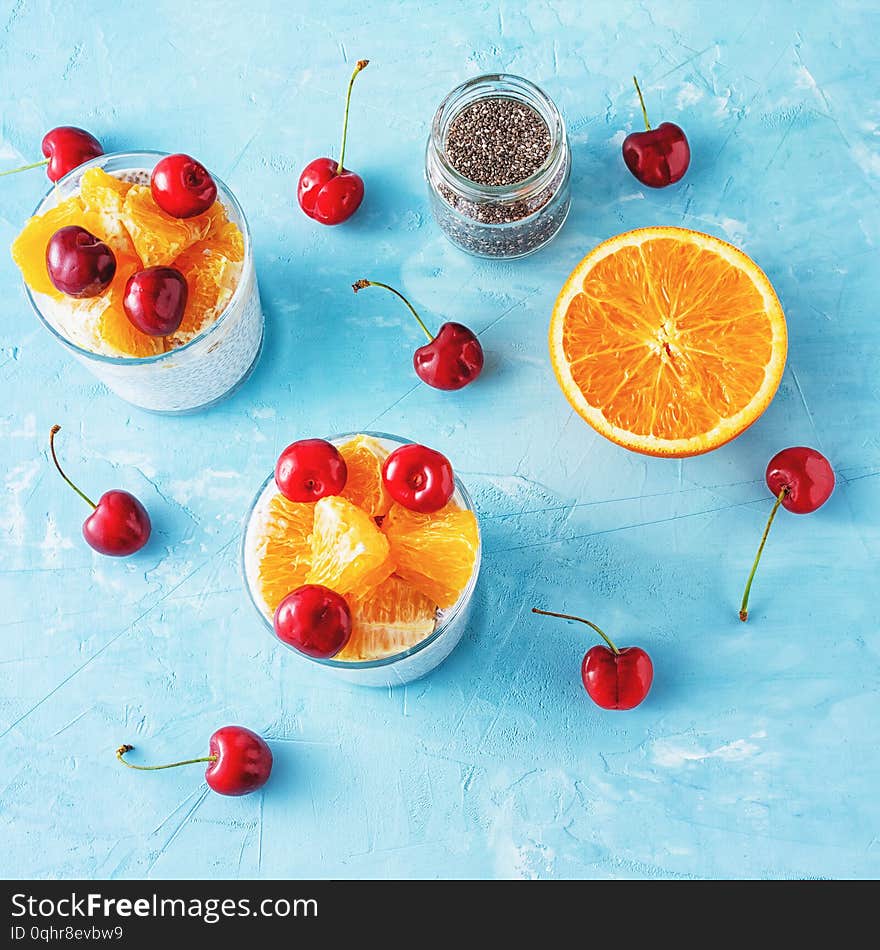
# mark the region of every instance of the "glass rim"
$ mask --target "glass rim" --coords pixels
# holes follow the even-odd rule
[[[354,661],[312,657],[302,653],[277,638],[271,621],[257,602],[247,575],[247,546],[249,525],[254,512],[267,488],[274,478],[274,469],[262,482],[248,509],[244,519],[240,549],[240,572],[251,603],[262,621],[270,632],[274,641],[306,661],[333,669],[354,671],[380,669],[392,665],[417,654],[438,640],[441,636],[468,605],[472,597],[480,570],[482,557],[482,537],[473,500],[460,478],[454,473],[455,490],[464,503],[465,508],[473,513],[477,522],[478,542],[474,566],[468,582],[455,604],[448,610],[432,632],[426,637],[406,650],[379,659]],[[387,440],[403,445],[412,444],[412,440],[388,433],[365,430],[331,435],[326,439],[334,444],[360,436],[367,436],[379,440]]]
[[[244,255],[242,261],[242,272],[234,292],[224,309],[212,323],[183,345],[162,353],[144,357],[124,356],[113,356],[92,351],[72,341],[52,325],[43,313],[31,289],[23,279],[23,284],[28,301],[43,326],[64,346],[83,358],[113,365],[146,365],[159,363],[184,351],[207,338],[222,324],[243,298],[247,281],[245,272],[248,262],[252,260],[252,245],[249,225],[240,204],[234,194],[224,182],[212,172],[211,176],[217,186],[218,198],[222,195],[221,203],[228,204],[238,217],[244,244]],[[31,217],[39,215],[58,187],[92,167],[101,167],[109,159],[131,159],[142,157],[161,159],[170,154],[159,150],[147,149],[105,153],[79,165],[56,182],[40,201],[32,213]],[[133,164],[130,170],[142,170]]]
[[[567,131],[561,112],[549,95],[533,82],[515,74],[507,73],[487,73],[468,79],[457,86],[446,95],[437,108],[432,120],[427,153],[436,157],[442,175],[446,181],[466,198],[502,201],[520,200],[550,183],[567,150]],[[442,139],[441,123],[444,116],[456,101],[473,88],[492,83],[509,87],[511,91],[523,91],[537,100],[546,110],[553,122],[548,122],[548,130],[551,136],[551,146],[545,161],[529,176],[521,181],[503,185],[483,185],[465,177],[452,166],[446,155],[445,143]],[[476,97],[473,102],[480,98],[505,97],[503,89],[495,96]]]

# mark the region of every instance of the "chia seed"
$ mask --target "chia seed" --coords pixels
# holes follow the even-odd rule
[[[509,259],[527,255],[549,241],[563,225],[570,206],[570,155],[562,120],[553,104],[538,88],[517,76],[481,76],[464,84],[448,96],[436,114],[426,156],[426,173],[434,217],[448,239],[464,250],[477,256]],[[461,177],[472,183],[472,188],[462,184]],[[466,95],[470,100],[455,108]],[[444,123],[444,114],[452,115]]]
[[[461,110],[451,122],[445,143],[446,159],[462,176],[478,184],[493,186],[501,186],[519,183],[534,174],[545,162],[550,152],[552,138],[545,120],[530,106],[512,98],[494,97],[475,101]]]

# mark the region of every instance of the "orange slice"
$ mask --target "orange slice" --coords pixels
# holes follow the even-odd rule
[[[173,261],[189,247],[207,236],[211,226],[210,212],[188,219],[173,218],[160,209],[153,198],[151,190],[148,186],[133,185],[124,198],[122,220],[131,237],[135,248],[145,267],[171,265]]]
[[[436,605],[401,578],[393,574],[368,594],[349,600],[353,621],[352,635],[347,645],[335,658],[340,660],[363,661],[386,657],[405,651],[420,642],[432,633],[436,624]]]
[[[60,300],[64,295],[54,287],[49,278],[46,266],[46,249],[51,238],[60,228],[71,225],[87,227],[87,220],[82,203],[77,195],[63,201],[43,214],[30,218],[11,246],[11,252],[13,259],[21,271],[27,285],[35,292],[48,295]]]
[[[97,325],[97,333],[103,341],[119,352],[128,356],[140,358],[154,356],[164,351],[165,347],[162,338],[144,334],[132,324],[125,313],[123,306],[124,293],[127,282],[132,275],[141,269],[141,263],[137,257],[124,256],[117,254],[117,269],[112,284],[101,298],[95,298],[97,305],[103,307]],[[102,298],[107,299],[101,304]]]
[[[80,199],[87,214],[92,216],[93,226],[90,230],[108,244],[117,256],[134,257],[136,253],[132,240],[123,222],[123,210],[125,198],[132,185],[106,173],[103,169],[95,167],[86,171],[82,176],[80,188]]]
[[[571,406],[598,432],[619,445],[651,456],[684,457],[709,451],[736,437],[757,419],[768,406],[780,383],[788,348],[785,317],[771,284],[757,265],[740,250],[712,236],[681,228],[657,227],[626,232],[597,246],[573,271],[555,303],[550,328],[550,355],[555,374]]]
[[[374,517],[386,515],[392,502],[382,479],[382,465],[389,454],[377,440],[368,436],[360,435],[339,447],[339,451],[346,463],[347,469],[347,479],[342,495]]]
[[[472,512],[460,508],[452,501],[437,513],[423,514],[409,510],[395,502],[381,525],[389,541],[396,574],[442,608],[448,608],[456,602],[467,585],[473,573],[479,545],[479,533],[476,518]]]
[[[311,562],[310,536],[314,525],[315,504],[292,502],[278,492],[270,502],[265,535],[260,547],[258,572],[260,593],[269,610],[273,613],[282,599],[289,593],[305,583]]]
[[[314,523],[311,539],[311,567],[306,578],[306,583],[321,584],[342,595],[362,595],[378,585],[393,572],[393,564],[389,556],[389,542],[367,513],[346,499],[338,496],[321,498],[314,506]]]
[[[198,246],[223,255],[234,262],[241,262],[244,257],[244,240],[241,232],[237,225],[229,220],[225,206],[218,200],[204,215],[209,221],[209,228],[207,236]]]
[[[232,298],[240,276],[240,267],[224,255],[203,248],[204,242],[200,242],[188,249],[175,260],[173,266],[181,272],[186,280],[188,289],[187,302],[183,319],[174,339],[184,339],[200,332],[217,319]]]

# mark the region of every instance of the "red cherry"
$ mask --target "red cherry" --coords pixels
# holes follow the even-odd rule
[[[589,696],[596,704],[605,709],[626,710],[638,706],[647,696],[653,681],[653,664],[648,654],[640,647],[629,647],[618,649],[608,636],[593,622],[577,616],[532,608],[532,613],[583,623],[590,627],[602,637],[607,645],[597,645],[591,648],[583,658],[581,672],[583,684]]]
[[[622,648],[616,653],[604,645],[596,645],[587,652],[582,663],[582,679],[587,692],[596,704],[605,709],[627,710],[638,706],[647,696],[653,680],[653,666],[648,654],[639,647]]]
[[[207,762],[205,777],[209,787],[219,794],[230,796],[242,796],[257,790],[267,783],[274,763],[272,753],[267,743],[259,735],[244,727],[232,725],[223,727],[214,732],[209,741],[209,755],[158,766],[144,766],[131,764],[123,757],[135,748],[127,743],[116,750],[117,759],[128,768],[143,771],[161,770],[192,764]]]
[[[794,513],[801,514],[811,513],[823,505],[832,494],[835,483],[834,472],[827,458],[815,449],[800,446],[783,449],[769,461],[765,474],[765,480],[771,492],[777,497],[769,516],[748,578],[740,608],[739,617],[742,622],[748,621],[748,604],[751,587],[773,522],[780,506]]]
[[[631,172],[641,183],[654,188],[661,188],[679,181],[687,170],[690,160],[690,148],[684,132],[678,125],[667,121],[652,129],[649,123],[643,97],[636,78],[633,77],[639,97],[647,131],[630,133],[623,142],[622,149],[624,161]]]
[[[413,356],[414,369],[421,380],[435,388],[443,390],[455,390],[463,388],[478,377],[484,365],[484,353],[476,334],[462,324],[450,322],[442,324],[436,336],[432,335],[419,315],[404,295],[389,285],[380,282],[361,279],[352,285],[355,293],[367,287],[380,287],[389,291],[403,301],[431,342],[416,349]]]
[[[333,225],[341,223],[349,218],[356,212],[364,197],[364,184],[359,175],[345,169],[344,162],[349,111],[352,89],[356,77],[368,64],[367,60],[358,61],[350,79],[346,96],[342,142],[338,162],[328,158],[318,158],[309,163],[302,172],[298,182],[297,195],[299,204],[306,215],[322,224]]]
[[[138,272],[131,276],[126,285],[123,301],[123,308],[130,322],[140,331],[151,336],[167,336],[177,331],[183,319],[188,295],[188,284],[180,271],[171,267],[155,266]]]
[[[174,154],[161,159],[155,166],[151,176],[151,189],[153,197],[160,208],[172,217],[186,219],[203,213],[210,209],[216,200],[217,186],[207,169],[200,162],[185,154]]]
[[[383,481],[392,499],[408,509],[422,513],[431,513],[441,510],[452,498],[455,488],[453,469],[448,459],[439,452],[418,444],[406,444],[393,451],[385,460],[382,471]]]
[[[97,505],[76,486],[63,471],[55,454],[54,437],[61,427],[55,424],[50,431],[50,450],[53,461],[62,478],[76,493],[92,507],[93,511],[83,524],[83,535],[87,543],[95,550],[104,555],[121,557],[131,555],[145,546],[151,534],[151,523],[148,513],[138,499],[126,491],[112,490],[103,494]]]
[[[329,442],[319,439],[304,439],[291,444],[280,455],[275,466],[275,481],[280,491],[285,497],[294,502],[316,502],[322,497],[341,494],[347,480],[347,466],[339,451]]]
[[[47,132],[42,141],[42,152],[48,159],[47,175],[50,180],[55,182],[83,163],[104,153],[101,143],[88,132],[80,128],[62,125]]]
[[[239,796],[248,794],[261,788],[269,779],[273,764],[273,756],[270,748],[263,738],[245,727],[231,725],[222,727],[213,733],[209,742],[210,755],[217,758],[206,769],[205,775],[208,785],[217,793],[228,796]]]
[[[116,259],[114,253],[105,243],[85,229],[78,226],[65,226],[54,233],[46,247],[46,263],[48,275],[53,285],[64,294],[77,298],[91,298],[99,295],[111,284],[116,272]]]
[[[835,484],[835,475],[827,458],[815,449],[799,446],[784,449],[775,455],[768,464],[765,475],[766,483],[772,494],[778,497],[781,491],[785,491],[781,504],[789,511],[800,514],[811,513],[823,505],[832,494]]]
[[[352,630],[352,617],[349,607],[341,595],[321,585],[306,584],[289,593],[279,604],[273,618],[274,630],[279,639],[305,655],[316,658],[331,658],[341,651],[349,641]]]

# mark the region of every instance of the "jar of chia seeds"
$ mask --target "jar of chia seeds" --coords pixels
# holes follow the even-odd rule
[[[426,151],[426,174],[433,215],[447,238],[467,253],[485,258],[508,259],[523,257],[541,248],[559,232],[569,212],[571,156],[564,121],[553,101],[535,84],[510,74],[490,74],[471,79],[454,89],[441,103],[434,117]]]

